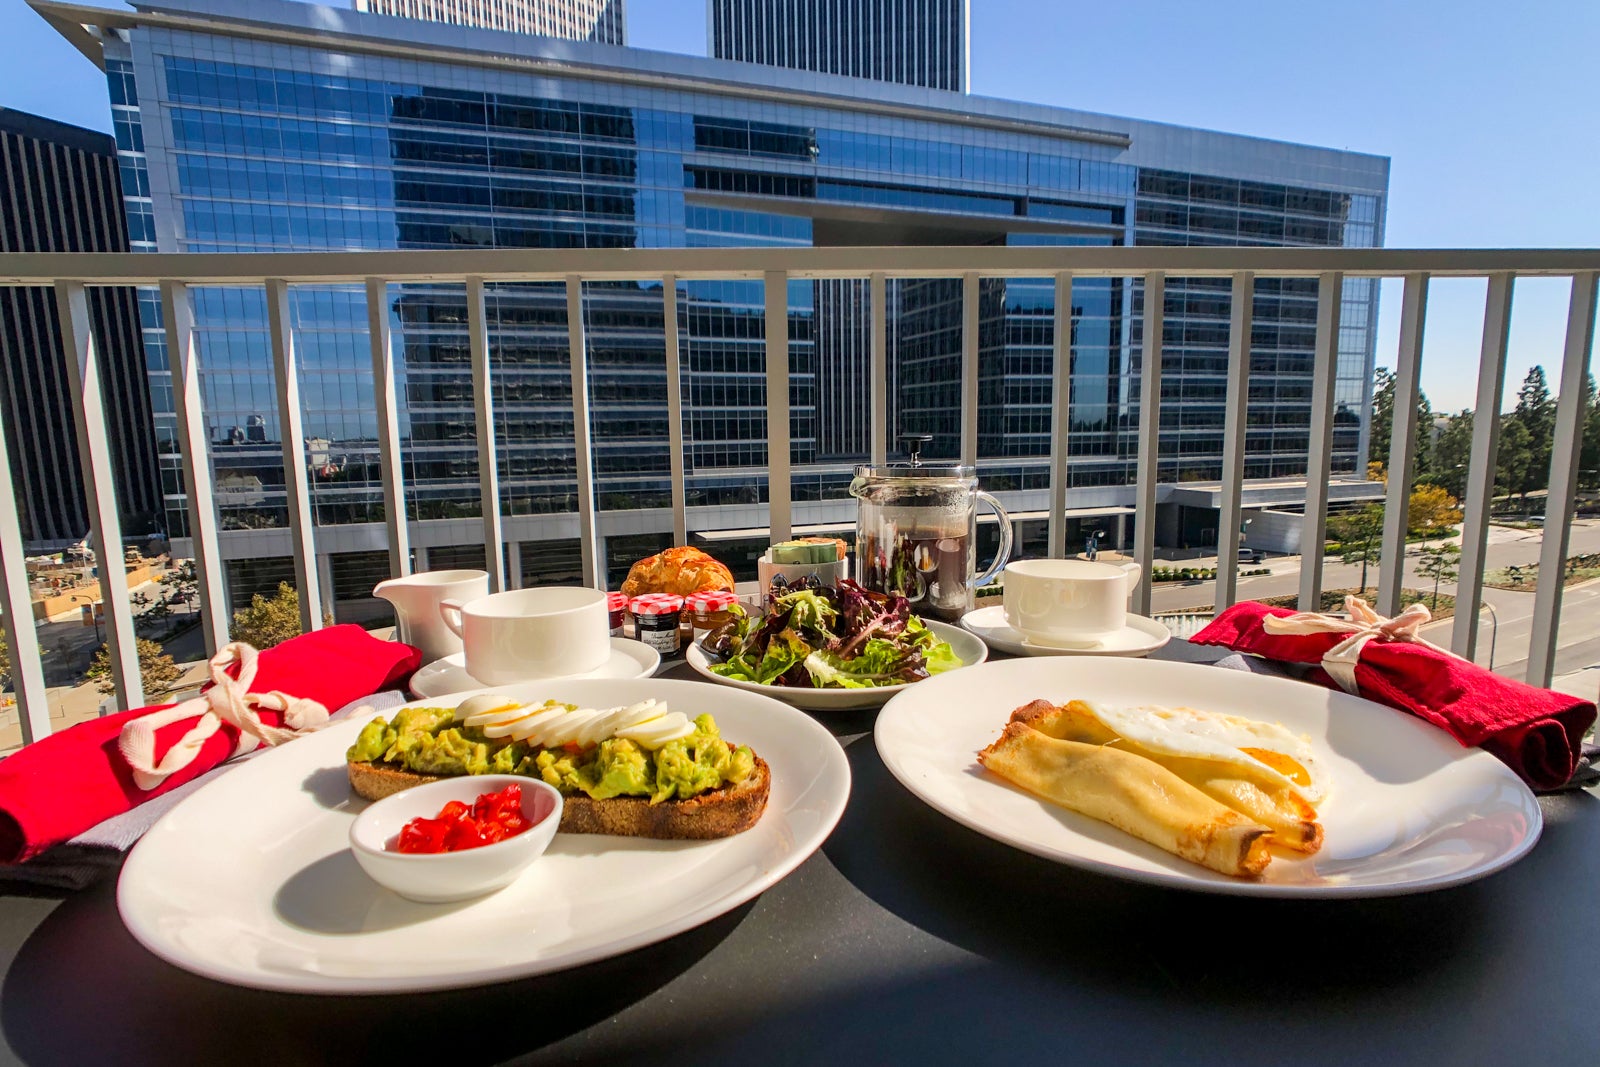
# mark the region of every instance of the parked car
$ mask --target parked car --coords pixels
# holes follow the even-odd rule
[[[1254,549],[1242,547],[1238,549],[1237,558],[1237,562],[1242,563],[1259,564],[1262,560],[1261,553]]]

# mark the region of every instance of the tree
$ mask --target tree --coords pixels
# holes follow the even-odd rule
[[[1529,471],[1534,461],[1532,437],[1523,421],[1514,415],[1501,417],[1501,428],[1498,448],[1496,482],[1497,494],[1502,491],[1506,494],[1521,492],[1525,508]]]
[[[1369,564],[1378,562],[1381,558],[1383,518],[1383,508],[1376,504],[1369,504],[1359,509],[1328,518],[1328,529],[1342,544],[1342,561],[1348,565],[1361,564],[1360,594],[1364,595],[1366,591]]]
[[[171,656],[165,654],[162,644],[145,638],[136,638],[136,646],[142,685],[147,699],[165,694],[183,673]],[[87,679],[95,681],[99,693],[108,694],[115,692],[108,646],[102,644],[96,651],[86,674]]]
[[[1458,499],[1464,497],[1467,471],[1470,461],[1473,426],[1473,412],[1465,409],[1451,418],[1441,431],[1432,448],[1426,476],[1427,483],[1441,486]]]
[[[1529,464],[1523,474],[1521,491],[1525,504],[1527,492],[1547,488],[1548,474],[1553,443],[1556,403],[1551,397],[1543,366],[1535,365],[1528,372],[1519,390],[1514,416],[1529,434]]]
[[[260,650],[267,649],[299,635],[303,632],[300,614],[298,591],[287,583],[280,583],[276,593],[270,600],[258,592],[253,597],[250,605],[234,614],[230,634],[232,640],[247,643]]]
[[[1407,525],[1410,532],[1424,535],[1441,531],[1462,521],[1463,513],[1459,507],[1457,499],[1440,486],[1426,485],[1417,487],[1412,493],[1408,503]]]
[[[1593,375],[1586,379],[1583,409],[1584,415],[1579,470],[1579,486],[1587,488],[1600,487],[1600,398]]]
[[[1396,393],[1396,376],[1387,368],[1379,367],[1374,370],[1373,391],[1373,409],[1369,439],[1369,461],[1378,461],[1385,465],[1389,462],[1392,439],[1393,416]]]
[[[1372,414],[1369,441],[1369,480],[1381,480],[1372,473],[1372,463],[1378,463],[1386,468],[1390,461],[1396,392],[1396,378],[1393,372],[1381,367],[1375,370]],[[1418,396],[1414,465],[1413,470],[1418,473],[1428,470],[1433,415],[1430,403],[1425,394],[1419,391]]]
[[[1425,578],[1432,578],[1434,582],[1431,608],[1437,611],[1438,590],[1441,582],[1454,582],[1458,575],[1459,558],[1461,553],[1460,547],[1450,543],[1425,546],[1421,552],[1421,559],[1418,566],[1418,574]]]
[[[193,559],[183,561],[160,578],[160,583],[168,589],[167,603],[180,603],[186,607],[198,598],[198,580]]]

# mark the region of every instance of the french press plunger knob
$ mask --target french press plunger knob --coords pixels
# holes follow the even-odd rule
[[[915,468],[921,465],[919,453],[921,448],[926,446],[933,439],[931,434],[921,433],[901,433],[898,438],[905,443],[906,450],[910,453],[910,465]]]

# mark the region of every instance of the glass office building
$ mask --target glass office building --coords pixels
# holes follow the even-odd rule
[[[354,0],[353,8],[357,11],[489,29],[624,45],[626,23],[623,0]]]
[[[968,36],[970,0],[708,0],[708,54],[719,58],[962,92],[969,88],[969,57]]]
[[[55,17],[100,26],[134,247],[167,251],[951,244],[1265,244],[1370,246],[1381,242],[1389,162],[1384,158],[838,76],[469,29],[452,29],[449,48],[431,43],[428,24],[271,0],[170,3],[146,15],[31,1]],[[557,285],[492,286],[488,303],[510,572],[524,583],[572,578],[576,570],[576,478],[564,294]],[[766,524],[764,326],[760,283],[744,281],[678,283],[690,527],[699,539]],[[385,566],[364,291],[293,289],[318,551],[340,598],[362,596]],[[670,538],[663,306],[659,285],[602,283],[584,290],[600,530],[613,573]],[[238,600],[288,574],[289,539],[262,292],[211,288],[197,296],[197,330],[231,591]],[[464,292],[460,286],[391,286],[388,301],[400,367],[403,448],[414,538],[430,566],[468,564],[483,554]],[[793,491],[796,523],[849,522],[848,469],[867,455],[867,283],[795,282],[790,284]],[[981,283],[979,473],[1018,508],[1043,507],[1051,420],[1053,285],[1045,279]],[[1116,511],[1131,500],[1138,412],[1140,286],[1116,279],[1084,280],[1073,285],[1069,508]],[[1229,293],[1226,281],[1172,279],[1167,298],[1161,479],[1200,482],[1220,475]],[[1292,478],[1305,472],[1316,295],[1308,284],[1264,280],[1256,285],[1247,475]],[[959,439],[961,280],[956,277],[889,284],[890,430],[934,433],[930,456],[955,456]],[[1363,472],[1377,296],[1373,282],[1346,280],[1337,389],[1336,472]],[[186,532],[157,302],[141,304],[172,532]],[[717,541],[737,568],[754,546]]]

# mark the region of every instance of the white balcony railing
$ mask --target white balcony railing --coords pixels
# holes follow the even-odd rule
[[[1487,294],[1475,411],[1501,410],[1512,292],[1516,277],[1555,276],[1572,280],[1540,572],[1560,575],[1574,506],[1584,388],[1594,327],[1600,250],[1441,250],[1241,248],[1076,248],[923,247],[233,254],[0,254],[0,285],[54,287],[82,457],[118,703],[125,708],[143,703],[104,413],[85,288],[98,285],[160,286],[206,644],[213,648],[226,638],[228,617],[189,286],[264,286],[266,295],[295,566],[305,627],[319,627],[321,604],[289,293],[292,285],[366,284],[390,563],[397,576],[410,568],[394,359],[383,294],[388,283],[464,282],[478,427],[494,424],[485,283],[564,281],[571,351],[585,351],[582,283],[601,279],[663,283],[674,534],[682,544],[687,530],[675,283],[685,279],[751,279],[764,281],[770,529],[776,540],[792,530],[787,280],[828,278],[871,280],[871,459],[881,463],[888,452],[886,278],[964,278],[967,312],[963,334],[961,459],[977,461],[978,339],[975,314],[980,277],[1055,278],[1054,407],[1059,414],[1067,394],[1069,330],[1061,327],[1075,277],[1139,278],[1145,285],[1134,553],[1149,568],[1154,549],[1162,331],[1166,277],[1230,277],[1232,292],[1216,602],[1220,609],[1236,599],[1252,304],[1254,278],[1315,277],[1319,284],[1300,604],[1313,609],[1320,603],[1342,284],[1344,277],[1402,277],[1404,289],[1379,598],[1380,611],[1393,614],[1401,593],[1406,506],[1418,433],[1416,403],[1430,277],[1486,277]],[[48,733],[49,720],[8,456],[0,433],[0,592],[25,740]],[[1481,598],[1487,530],[1495,476],[1498,419],[1474,420],[1458,597],[1470,606]],[[603,584],[598,562],[586,360],[571,360],[582,567],[589,582]],[[1561,581],[1545,581],[1537,590],[1527,676],[1536,685],[1551,680],[1562,594]],[[1067,441],[1058,417],[1052,431],[1048,552],[1064,555]],[[503,542],[494,433],[477,434],[485,543]],[[1451,646],[1470,658],[1476,647],[1479,613],[1456,613]],[[485,553],[494,589],[506,584],[502,552]],[[1150,582],[1136,591],[1134,610],[1149,613]]]

